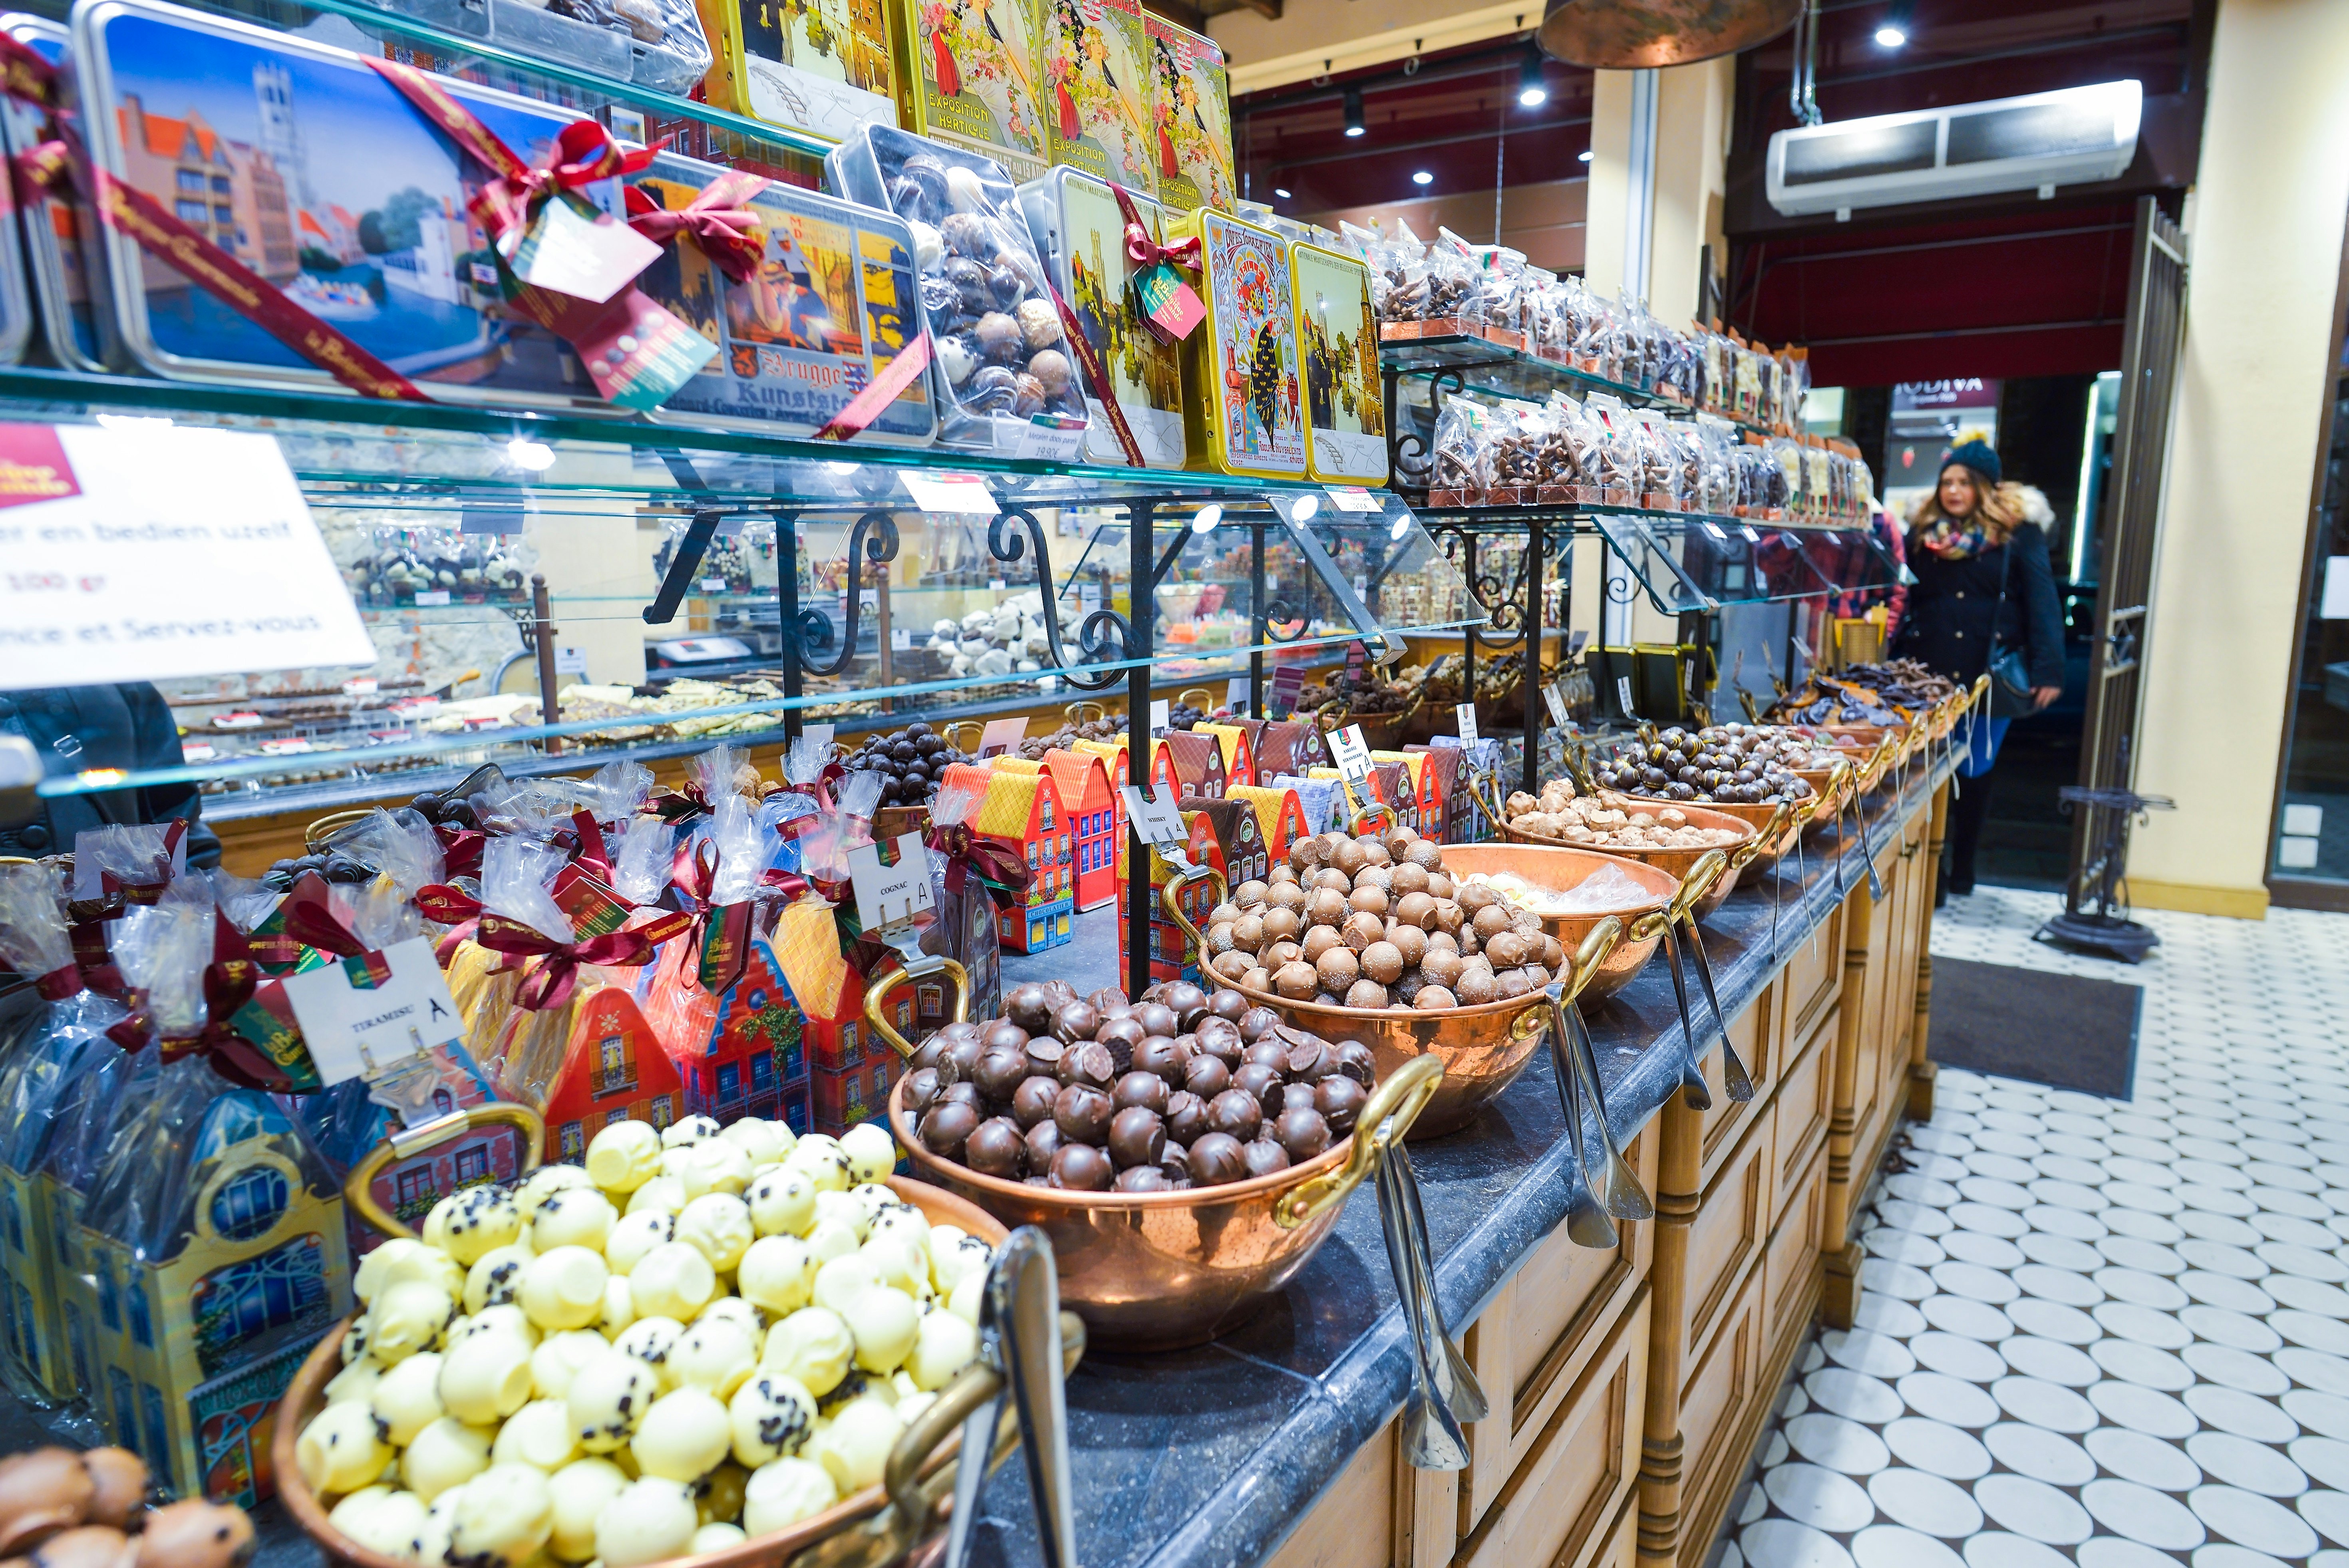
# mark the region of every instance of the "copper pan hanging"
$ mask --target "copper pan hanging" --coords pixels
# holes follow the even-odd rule
[[[1631,69],[1682,65],[1739,52],[1764,43],[1795,26],[1805,0],[1548,0],[1537,37],[1544,52],[1566,63],[1596,68]]]

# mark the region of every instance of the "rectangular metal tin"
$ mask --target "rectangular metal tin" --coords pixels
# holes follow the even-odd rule
[[[1152,61],[1152,100],[1160,199],[1169,212],[1208,207],[1229,211],[1239,196],[1234,161],[1227,73],[1222,50],[1215,42],[1152,13],[1143,17]]]
[[[1042,83],[1050,161],[1117,183],[1137,195],[1155,195],[1155,125],[1151,105],[1152,59],[1139,0],[1046,0],[1048,21],[1043,32]]]
[[[1003,165],[1015,185],[1040,175],[1050,163],[1040,88],[1042,0],[895,0],[908,8],[910,126],[918,134],[990,157]]]
[[[1124,249],[1123,216],[1112,193],[1104,182],[1073,168],[1061,167],[1019,189],[1021,209],[1054,285],[1078,321],[1114,388],[1119,406],[1149,468],[1180,469],[1185,458],[1179,352],[1158,339],[1135,311],[1129,284],[1133,270]],[[1097,395],[1092,397],[1086,457],[1096,463],[1119,464],[1127,460]],[[1162,237],[1158,204],[1136,193],[1134,204],[1154,240]]]
[[[1367,266],[1358,258],[1308,242],[1295,242],[1289,245],[1310,477],[1324,482],[1382,486],[1390,480],[1383,388],[1379,368],[1379,327],[1371,301]]]
[[[1185,341],[1185,419],[1191,466],[1230,473],[1278,478],[1302,477],[1308,468],[1296,351],[1294,296],[1286,242],[1276,233],[1222,213],[1206,209],[1167,220],[1169,239],[1196,234],[1202,242],[1202,294],[1207,317]]]

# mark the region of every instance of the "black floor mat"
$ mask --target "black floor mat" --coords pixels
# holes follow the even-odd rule
[[[2131,1098],[2142,986],[1936,956],[1932,965],[1929,1057],[1938,1064],[2118,1099]]]

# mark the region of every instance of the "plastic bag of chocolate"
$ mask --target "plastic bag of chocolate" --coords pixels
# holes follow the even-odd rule
[[[1603,445],[1607,433],[1602,418],[1564,391],[1553,391],[1547,402],[1562,462],[1537,500],[1550,504],[1598,504],[1604,501],[1605,465]]]
[[[1529,503],[1557,469],[1568,462],[1562,439],[1545,407],[1517,406],[1493,415],[1494,430],[1485,448],[1483,484],[1485,504],[1498,505]]]
[[[966,786],[942,786],[932,804],[931,829],[927,838],[937,912],[936,921],[922,934],[922,951],[955,959],[964,966],[968,978],[970,1017],[979,1020],[998,1016],[1002,1011],[999,913],[1020,895],[974,846],[964,829],[978,811],[983,796]],[[925,1033],[945,1020],[925,1019],[917,1010],[913,1023]]]
[[[1429,503],[1440,506],[1479,504],[1485,485],[1485,449],[1491,438],[1495,418],[1492,409],[1456,395],[1444,401],[1436,421],[1429,481]]]
[[[1385,338],[1414,337],[1422,335],[1421,323],[1428,316],[1432,295],[1425,248],[1405,222],[1398,222],[1398,233],[1392,236],[1341,222],[1342,233],[1362,253],[1369,269],[1373,308]]]
[[[911,224],[922,309],[932,341],[942,413],[940,442],[988,449],[1011,449],[1039,414],[1088,417],[1087,384],[1006,170],[993,160],[886,126],[864,125],[825,157],[836,188],[850,199],[893,211]]]
[[[1479,335],[1485,321],[1482,279],[1483,266],[1475,247],[1446,231],[1440,231],[1437,240],[1427,245],[1428,300],[1423,335]]]

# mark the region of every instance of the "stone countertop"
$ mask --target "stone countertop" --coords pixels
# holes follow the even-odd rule
[[[1090,1353],[1068,1384],[1079,1559],[1088,1568],[1228,1568],[1267,1560],[1354,1456],[1399,1411],[1411,1382],[1411,1352],[1386,1258],[1375,1196],[1365,1182],[1308,1265],[1247,1325],[1205,1346],[1154,1356]],[[1537,1051],[1519,1078],[1463,1130],[1411,1146],[1437,1262],[1437,1295],[1447,1324],[1472,1322],[1535,1245],[1563,1221],[1575,1173],[1548,1053]],[[1810,831],[1801,864],[1789,853],[1774,875],[1748,876],[1702,929],[1723,1007],[1734,1017],[1863,874],[1858,836],[1846,827],[1842,890],[1837,887],[1837,835],[1831,824]],[[1610,1122],[1619,1141],[1629,1143],[1675,1088],[1684,1038],[1662,950],[1617,997],[1588,1010]],[[1004,985],[1060,975],[1080,987],[1115,982],[1116,940],[1112,909],[1080,916],[1073,944],[1004,960]],[[974,1563],[1016,1568],[1040,1563],[1025,1482],[1016,1463],[1001,1468],[988,1483]],[[1886,823],[1922,804],[1946,763],[1932,775],[1912,767],[1905,790],[1888,785],[1866,804],[1879,851]],[[1707,1032],[1702,992],[1692,972],[1689,998],[1701,1037]]]

